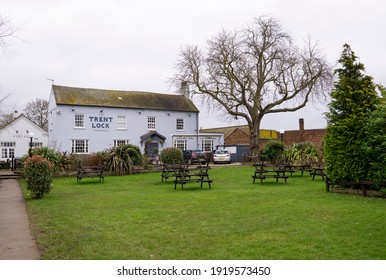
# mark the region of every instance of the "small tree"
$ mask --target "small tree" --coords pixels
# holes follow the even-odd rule
[[[335,82],[333,91],[331,93],[331,101],[327,115],[328,124],[324,150],[328,175],[334,181],[345,181],[358,180],[367,178],[369,170],[369,163],[367,160],[362,148],[365,144],[366,138],[364,127],[371,112],[374,111],[379,100],[376,89],[371,77],[363,74],[365,69],[363,64],[357,61],[357,57],[351,49],[349,45],[345,44],[339,62],[342,66],[335,71],[339,79]]]
[[[34,198],[39,199],[43,198],[43,196],[49,193],[52,189],[53,165],[49,160],[45,158],[41,155],[33,155],[32,157],[28,157],[24,162],[24,173],[27,183],[27,189],[32,193]]]

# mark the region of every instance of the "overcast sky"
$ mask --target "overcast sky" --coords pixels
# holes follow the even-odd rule
[[[292,0],[196,0],[192,1],[178,0],[0,0],[0,14],[12,20],[13,24],[20,27],[17,36],[21,39],[12,39],[11,44],[6,53],[0,55],[0,78],[1,96],[12,93],[5,106],[0,109],[4,112],[14,109],[23,109],[26,103],[37,98],[48,99],[52,82],[48,79],[53,79],[56,85],[107,89],[149,91],[163,93],[174,93],[167,81],[173,74],[180,47],[189,44],[196,44],[205,48],[206,41],[223,28],[229,30],[240,29],[247,25],[255,17],[266,15],[279,19],[285,29],[300,46],[308,36],[319,42],[329,62],[334,66],[340,56],[343,44],[348,43],[365,66],[368,74],[374,78],[375,82],[386,85],[385,57],[386,2],[382,0],[355,1],[351,0]],[[327,109],[325,104],[310,105],[305,109],[295,113],[275,114],[264,119],[262,128],[291,130],[298,128],[298,118],[305,118],[305,128],[323,128],[326,124],[323,114]],[[239,124],[235,122],[223,121],[198,103],[197,107],[201,110],[200,126],[206,128]]]

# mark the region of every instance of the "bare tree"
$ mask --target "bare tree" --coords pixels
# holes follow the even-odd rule
[[[3,53],[8,46],[9,46],[9,40],[11,37],[15,37],[16,32],[18,31],[18,27],[12,24],[11,20],[8,18],[4,16],[0,15],[0,47],[3,51]]]
[[[0,128],[2,128],[9,124],[10,123],[14,120],[14,113],[6,113],[8,114],[4,114],[0,115]]]
[[[11,22],[8,18],[1,15],[0,16],[0,49],[2,50],[3,54],[9,45],[9,40],[11,37],[15,37],[15,33],[18,31],[18,27],[17,27],[11,23]],[[8,98],[10,94],[8,93],[1,97],[0,98],[0,106],[4,104],[4,100]]]
[[[319,96],[325,96],[331,86],[332,76],[331,68],[317,46],[308,40],[305,47],[301,49],[294,45],[290,36],[282,30],[281,26],[276,19],[262,17],[254,19],[251,25],[239,31],[230,32],[223,30],[208,41],[206,54],[198,46],[190,45],[182,48],[176,67],[177,73],[171,80],[176,86],[188,84],[194,95],[200,95],[205,103],[222,110],[234,117],[244,118],[249,126],[250,134],[250,146],[251,156],[256,156],[259,148],[259,134],[260,124],[264,116],[271,113],[292,112],[305,107],[308,101]]]
[[[40,99],[38,98],[34,101],[28,102],[24,110],[25,114],[28,118],[34,122],[39,126],[45,130],[47,130],[48,126],[48,101],[46,100]]]

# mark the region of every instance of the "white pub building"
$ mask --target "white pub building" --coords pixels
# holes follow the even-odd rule
[[[167,147],[177,147],[181,149],[211,151],[222,145],[224,141],[223,133],[215,133],[199,134],[199,111],[192,101],[184,95],[163,94],[146,92],[107,90],[86,88],[79,88],[53,85],[49,101],[48,146],[56,150],[79,154],[88,154],[98,152],[122,144],[132,144],[140,147],[142,151],[150,155],[158,153]]]

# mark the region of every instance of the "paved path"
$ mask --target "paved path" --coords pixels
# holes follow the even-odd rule
[[[26,206],[18,180],[14,179],[1,179],[0,182],[0,260],[36,260],[40,259],[40,254],[37,248],[35,241],[32,237],[29,226],[29,220],[27,215]]]

